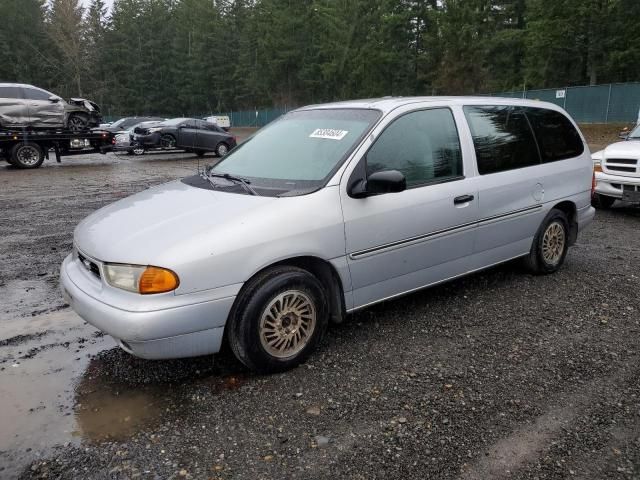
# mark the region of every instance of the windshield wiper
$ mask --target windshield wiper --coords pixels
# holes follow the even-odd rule
[[[241,177],[234,176],[227,173],[222,174],[216,173],[209,171],[208,173],[204,173],[205,176],[213,186],[211,179],[211,177],[222,178],[230,181],[235,182],[243,186],[244,189],[252,195],[256,196],[259,194],[251,186],[249,181]]]

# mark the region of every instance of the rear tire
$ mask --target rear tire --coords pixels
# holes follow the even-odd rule
[[[258,373],[272,373],[286,371],[300,364],[317,348],[327,328],[329,316],[326,297],[323,287],[317,278],[307,271],[296,267],[284,266],[268,270],[250,280],[237,300],[231,313],[227,329],[228,342],[235,356],[248,368]]]
[[[564,263],[568,249],[570,234],[568,220],[564,212],[558,209],[552,209],[543,221],[534,238],[530,253],[524,260],[526,266],[533,274],[548,274],[556,272]]]
[[[592,206],[598,209],[608,209],[612,207],[616,200],[616,198],[604,195],[598,194],[594,194],[592,201]]]
[[[12,149],[11,156],[9,162],[15,166],[22,169],[32,169],[40,167],[44,160],[44,151],[38,144],[31,142],[23,142],[15,145]]]
[[[221,142],[216,146],[215,153],[218,157],[223,157],[228,154],[229,150],[229,148],[227,144],[223,142]]]

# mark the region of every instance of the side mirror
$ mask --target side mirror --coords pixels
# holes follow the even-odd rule
[[[620,139],[627,140],[629,135],[629,132],[620,132],[618,136],[619,136]]]
[[[374,195],[389,193],[396,193],[406,190],[406,179],[403,173],[396,170],[385,170],[372,173],[366,180],[359,180],[349,188],[349,195],[355,198],[363,198]]]
[[[60,102],[61,98],[59,96],[55,95],[51,95],[48,99],[49,101],[53,103],[57,103]]]

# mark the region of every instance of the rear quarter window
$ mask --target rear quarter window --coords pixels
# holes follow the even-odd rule
[[[23,98],[21,90],[19,87],[12,87],[0,86],[0,98],[22,99]]]
[[[483,175],[521,168],[540,164],[540,159],[535,139],[528,121],[522,108],[513,106],[465,106],[464,111],[472,134],[479,173]]]
[[[526,114],[533,128],[540,150],[541,157],[543,162],[552,162],[576,157],[581,155],[584,151],[584,145],[580,135],[572,123],[566,116],[559,112],[552,110],[537,108],[526,108]]]

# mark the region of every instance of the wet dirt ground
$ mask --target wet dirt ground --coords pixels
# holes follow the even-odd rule
[[[71,248],[73,227],[87,214],[117,199],[195,171],[199,160],[192,155],[157,153],[140,157],[90,155],[46,164],[40,169],[26,172],[0,165],[0,478],[225,478],[356,478],[475,479],[498,478],[640,478],[640,208],[622,204],[600,214],[569,254],[564,268],[554,276],[534,277],[510,263],[469,277],[364,310],[331,329],[319,351],[305,365],[282,375],[256,376],[245,372],[228,354],[177,361],[146,361],[132,358],[68,309],[58,291],[58,266]]]

